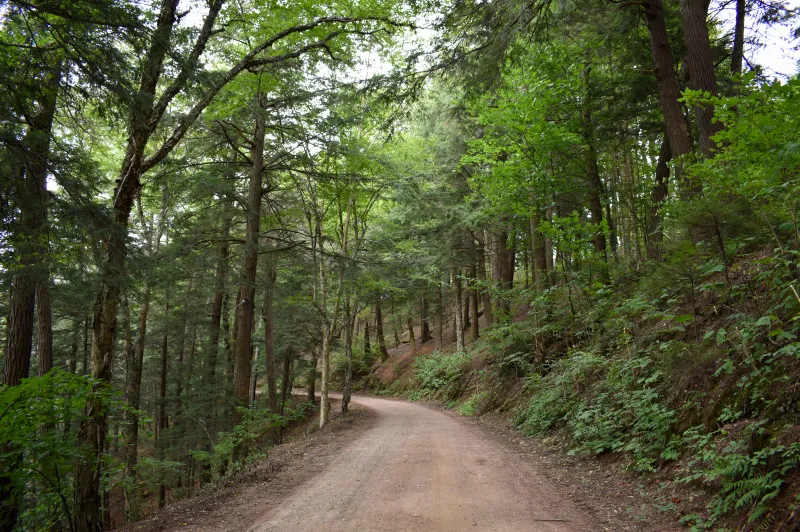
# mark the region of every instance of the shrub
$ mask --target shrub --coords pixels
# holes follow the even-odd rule
[[[459,380],[471,362],[471,355],[463,352],[448,354],[443,354],[439,352],[435,352],[428,355],[418,357],[415,361],[414,378],[416,382],[423,391],[433,393],[445,389]]]
[[[101,409],[118,412],[122,407],[121,398],[106,385],[90,378],[54,369],[45,376],[25,379],[15,387],[0,387],[0,471],[3,475],[0,481],[10,488],[10,500],[19,505],[21,528],[33,530],[71,529],[76,517],[72,507],[72,474],[77,463],[92,459],[92,452],[78,443],[78,428],[85,415],[87,402],[99,403]],[[116,471],[109,456],[104,455],[103,483],[108,484]]]

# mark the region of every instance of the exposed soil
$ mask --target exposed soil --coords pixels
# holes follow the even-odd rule
[[[210,486],[197,496],[168,506],[157,514],[142,521],[128,525],[121,530],[128,531],[154,531],[177,530],[208,531],[240,531],[247,530],[258,521],[261,515],[280,504],[305,482],[321,473],[332,459],[353,439],[357,439],[377,422],[377,415],[371,411],[358,405],[352,405],[349,413],[345,415],[338,414],[341,405],[337,402],[332,405],[332,420],[322,429],[310,431],[306,436],[278,446],[271,450],[268,458],[242,473],[222,487]]]
[[[267,461],[236,485],[177,505],[144,522],[128,527],[132,530],[267,531],[349,531],[353,530],[432,531],[482,530],[493,531],[552,531],[559,532],[617,530],[678,531],[667,519],[643,522],[638,515],[626,510],[637,497],[630,485],[616,484],[596,489],[573,468],[532,449],[520,438],[496,425],[478,422],[419,404],[372,397],[356,397],[353,413],[334,419],[327,427],[303,440],[278,447]],[[602,477],[587,477],[593,482],[603,482]]]
[[[678,522],[679,515],[703,511],[705,504],[703,495],[686,486],[655,477],[639,478],[623,471],[623,462],[619,455],[595,456],[571,456],[566,453],[560,440],[556,437],[546,443],[527,437],[516,430],[507,418],[497,414],[488,414],[472,421],[499,440],[517,446],[522,456],[538,464],[547,480],[565,489],[574,503],[601,518],[607,530],[662,531],[685,530]]]

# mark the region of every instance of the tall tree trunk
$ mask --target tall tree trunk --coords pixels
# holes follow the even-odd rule
[[[43,376],[53,368],[52,305],[50,291],[51,279],[49,265],[50,261],[49,240],[48,205],[49,199],[46,185],[48,169],[50,140],[57,99],[57,92],[62,75],[62,65],[60,61],[42,85],[43,92],[38,111],[31,121],[31,130],[35,136],[26,147],[28,151],[27,173],[35,187],[35,195],[33,206],[36,210],[35,216],[36,222],[35,235],[39,266],[39,271],[36,277],[37,350],[39,375]]]
[[[126,252],[127,229],[135,195],[143,171],[144,151],[154,127],[151,123],[157,86],[176,20],[178,0],[162,0],[159,15],[149,48],[144,58],[138,95],[131,111],[128,143],[118,182],[113,195],[114,228],[106,243],[106,254],[102,277],[102,285],[95,304],[92,349],[92,375],[96,380],[109,382],[111,373],[113,342],[117,309],[119,302]],[[76,523],[76,532],[92,532],[102,529],[100,492],[101,456],[104,449],[107,417],[106,410],[98,400],[89,401],[79,434],[79,443],[89,447],[94,458],[78,463],[74,476],[74,506],[76,515],[80,516]]]
[[[232,352],[230,317],[230,304],[231,294],[228,288],[228,283],[226,279],[225,290],[222,302],[221,332],[223,360],[225,363],[225,377],[224,381],[225,387],[225,393],[221,394],[226,397],[228,393],[232,393],[233,387],[233,380],[234,364]]]
[[[342,413],[347,413],[352,393],[353,346],[353,331],[355,316],[351,316],[351,299],[349,293],[345,298],[345,312],[346,320],[344,324],[343,330],[345,346],[345,370],[342,396],[341,409]],[[365,337],[368,338],[369,327],[368,326],[369,322],[367,319],[367,327],[365,330]]]
[[[421,337],[421,344],[428,343],[431,339],[430,327],[429,318],[429,305],[427,300],[423,295],[421,302],[421,317],[420,315],[421,331],[420,333]]]
[[[607,261],[607,246],[605,234],[602,228],[603,215],[602,194],[602,184],[599,171],[596,152],[592,143],[587,151],[587,165],[589,172],[588,178],[589,204],[592,221],[597,227],[593,240],[595,251],[601,254]]]
[[[79,345],[81,322],[77,320],[75,320],[72,336],[70,355],[67,368],[70,373],[77,374],[77,360]]]
[[[258,376],[256,367],[251,372],[251,377],[249,387],[249,393],[248,406],[252,409],[255,405],[257,385],[257,380]],[[260,346],[257,345],[253,347],[255,352],[254,356],[254,360],[258,360]]]
[[[461,353],[465,348],[464,337],[463,314],[462,306],[463,304],[462,281],[460,277],[460,273],[458,269],[454,267],[453,271],[454,303],[455,328],[456,344],[456,350]]]
[[[470,318],[469,321],[471,332],[471,339],[473,343],[479,339],[479,317],[478,313],[479,299],[477,284],[477,252],[474,238],[470,235],[467,246],[470,263],[468,290],[468,295],[467,293],[469,314]]]
[[[52,331],[50,310],[47,229],[47,199],[46,180],[48,169],[50,139],[57,98],[57,90],[61,77],[60,64],[42,80],[42,90],[38,100],[38,107],[29,120],[27,132],[21,141],[21,163],[16,170],[19,188],[15,192],[14,204],[19,212],[19,228],[11,239],[18,262],[12,275],[7,326],[7,340],[3,383],[8,386],[15,386],[29,376],[34,317],[37,295],[41,299],[38,311],[39,326],[38,330],[40,369],[52,369]],[[16,523],[16,510],[9,510],[14,516],[12,522]],[[5,524],[0,514],[0,527]],[[4,506],[0,506],[0,512],[4,512]]]
[[[278,402],[276,384],[274,344],[274,328],[273,305],[274,289],[277,276],[277,263],[273,253],[268,253],[267,258],[264,294],[264,299],[262,309],[262,320],[264,328],[264,334],[265,348],[264,352],[265,358],[265,373],[267,382],[268,394],[267,405],[272,412],[278,412]]]
[[[89,352],[90,348],[89,335],[89,324],[91,320],[90,315],[84,319],[83,344],[82,369],[83,375],[89,375],[90,371],[89,364]]]
[[[33,277],[20,272],[13,275],[10,293],[6,351],[3,383],[8,386],[16,386],[24,379],[29,377],[34,318],[36,286]],[[14,523],[16,523],[16,513],[14,513]]]
[[[479,317],[478,312],[479,300],[477,288],[475,285],[475,280],[477,276],[477,266],[474,260],[470,266],[470,278],[469,299],[469,303],[471,318],[471,339],[473,343],[479,339]]]
[[[380,297],[375,302],[373,309],[376,326],[376,335],[379,347],[379,352],[382,360],[386,360],[388,357],[388,348],[387,350],[383,326],[383,317]]]
[[[655,176],[656,180],[652,192],[650,210],[648,221],[647,248],[648,258],[651,260],[662,260],[663,231],[661,224],[661,209],[668,196],[668,185],[670,170],[669,164],[672,157],[669,141],[666,132],[663,137],[657,163]]]
[[[717,96],[718,92],[710,43],[707,19],[708,4],[706,0],[680,0],[680,8],[684,39],[687,49],[687,56],[686,60],[690,78],[688,86],[692,89],[710,93],[711,96]],[[701,150],[706,157],[712,156],[715,144],[711,137],[723,129],[723,124],[719,122],[713,122],[714,112],[714,106],[710,104],[701,104],[696,106],[695,111]]]
[[[197,320],[190,308],[191,302],[192,279],[190,277],[185,296],[185,301],[178,347],[174,351],[178,353],[178,359],[174,372],[176,385],[175,388],[175,412],[177,413],[182,411],[184,403],[184,385],[186,392],[191,393],[191,379],[193,372],[193,361],[196,348],[197,324]],[[188,351],[187,348],[187,339],[188,341]]]
[[[371,331],[369,318],[364,321],[363,342],[363,351],[365,355],[370,354],[371,352],[371,345],[370,341]]]
[[[546,243],[545,238],[540,229],[541,221],[541,215],[537,212],[530,218],[531,243],[533,259],[534,282],[537,291],[544,291],[549,285],[547,272],[546,249]]]
[[[261,105],[261,94],[258,98],[258,108],[255,114],[255,129],[251,154],[251,171],[247,203],[247,225],[241,282],[236,307],[236,316],[238,324],[235,331],[236,337],[233,347],[234,364],[234,397],[240,406],[248,404],[252,356],[252,337],[254,318],[255,286],[258,258],[258,247],[260,231],[260,220],[264,166],[264,146],[266,130],[266,117]],[[242,420],[242,413],[235,409],[233,416],[234,426]]]
[[[333,315],[328,319],[327,312],[327,301],[328,279],[326,262],[321,255],[320,262],[321,296],[321,307],[326,314],[326,318],[323,331],[323,340],[320,400],[320,412],[319,425],[321,429],[328,422],[330,409],[329,395],[330,377],[330,357],[332,349],[334,332],[339,316],[345,284],[345,265],[341,264],[339,269],[337,290],[335,298]],[[355,211],[354,197],[352,195],[346,208],[345,220],[341,226],[342,235],[341,250],[343,258],[348,256],[348,245],[351,219]],[[322,243],[322,215],[317,209],[317,229],[318,241]],[[340,206],[340,221],[341,219],[341,204]],[[368,339],[368,331],[365,330],[366,335]]]
[[[284,353],[281,383],[280,400],[279,411],[280,415],[284,414],[287,401],[291,392],[290,387],[291,372],[293,359],[293,355],[291,349],[287,349]]]
[[[437,285],[436,316],[436,325],[435,348],[440,351],[444,346],[444,328],[445,324],[444,317],[444,296],[441,280]]]
[[[282,417],[285,412],[287,401],[291,392],[290,384],[293,358],[291,349],[284,350],[283,365],[281,383],[279,413]],[[278,429],[278,443],[282,443],[283,435],[283,429]]]
[[[547,269],[549,273],[549,285],[553,286],[557,283],[557,279],[554,264],[554,255],[553,242],[551,238],[548,236],[545,240],[545,257]],[[552,205],[547,208],[546,215],[547,222],[552,222],[554,213],[554,208]]]
[[[487,327],[493,323],[493,318],[491,302],[491,296],[489,292],[485,287],[487,280],[485,249],[485,238],[484,241],[480,241],[478,245],[477,255],[478,277],[484,287],[481,290],[481,295],[483,310],[484,322]]]
[[[463,316],[462,319],[462,326],[465,331],[471,327],[470,313],[469,304],[469,288],[470,284],[467,280],[465,289],[466,293],[465,297],[465,301],[462,307]],[[464,287],[463,283],[461,287]]]
[[[413,322],[410,314],[407,320],[407,326],[409,333],[409,341],[411,353],[412,357],[416,355],[417,350],[416,347],[416,341],[414,331]]]
[[[503,230],[498,235],[495,252],[496,260],[496,272],[495,277],[499,288],[504,292],[512,290],[513,286],[516,255],[516,238],[512,231],[510,234],[507,230]],[[511,312],[510,303],[507,295],[502,294],[495,306],[502,312],[505,320],[509,317]],[[504,226],[508,226],[510,220],[507,214],[500,218]]]
[[[209,331],[208,356],[208,366],[205,373],[205,387],[209,392],[209,401],[212,406],[215,394],[211,393],[217,364],[219,345],[220,330],[223,312],[223,301],[225,294],[228,265],[229,244],[228,240],[232,215],[230,208],[224,204],[223,209],[223,218],[218,249],[218,255],[215,274],[214,291],[212,298]]]
[[[587,181],[589,198],[589,208],[592,224],[596,226],[593,241],[595,251],[603,256],[604,260],[608,261],[606,237],[602,227],[603,217],[602,184],[594,139],[594,128],[592,121],[589,97],[590,92],[589,81],[589,67],[587,66],[583,72],[584,90],[586,94],[586,101],[583,106],[582,115],[582,133],[586,146],[585,158],[587,173]]]
[[[52,314],[51,299],[49,289],[49,273],[46,279],[41,279],[37,285],[36,290],[37,337],[38,372],[39,376],[43,376],[53,368],[53,349],[52,326]]]
[[[746,15],[746,0],[736,0],[736,14],[734,34],[733,45],[731,59],[731,74],[734,76],[741,76],[743,69],[744,35],[745,31]],[[734,93],[738,95],[738,88],[735,88]]]
[[[165,455],[166,442],[164,441],[163,434],[168,427],[168,420],[166,407],[167,399],[168,346],[169,330],[169,293],[166,292],[164,302],[164,330],[162,336],[160,368],[159,396],[158,411],[158,440],[157,444],[159,452],[159,456],[162,460]],[[159,508],[163,508],[166,501],[166,482],[162,472],[162,477],[160,482],[158,504]]]
[[[317,365],[319,356],[317,352],[315,351],[312,356],[306,378],[307,398],[308,402],[316,405],[316,399],[315,392],[317,373]]]
[[[125,476],[132,480],[132,489],[126,493],[127,504],[134,518],[138,516],[138,492],[136,484],[136,470],[138,458],[138,438],[139,418],[137,412],[140,405],[143,359],[151,292],[151,284],[148,279],[143,290],[136,339],[130,351],[125,350],[126,362],[126,400],[125,423],[123,427],[125,471]],[[127,296],[123,295],[123,308],[129,320],[129,314]]]
[[[643,0],[644,11],[650,38],[650,45],[655,67],[661,105],[663,111],[667,133],[670,140],[673,156],[677,158],[689,153],[691,149],[691,142],[688,128],[679,99],[681,95],[665,22],[662,0]]]

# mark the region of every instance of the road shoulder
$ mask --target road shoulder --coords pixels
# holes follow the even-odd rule
[[[268,459],[255,464],[222,487],[210,487],[197,496],[171,505],[147,519],[125,526],[123,531],[242,531],[257,523],[263,515],[278,506],[305,482],[321,473],[341,452],[347,443],[357,438],[376,423],[377,415],[366,408],[353,404],[348,414],[334,416],[328,425],[305,436],[272,449]]]

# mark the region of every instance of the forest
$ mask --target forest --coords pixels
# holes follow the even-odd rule
[[[570,453],[619,456],[631,476],[663,475],[708,495],[701,511],[670,517],[693,529],[795,530],[800,506],[800,81],[798,65],[787,61],[780,73],[758,64],[757,50],[799,30],[794,3],[775,0],[236,0],[1,0],[0,15],[0,330],[3,347],[0,393],[0,530],[102,531],[141,519],[264,458],[291,427],[313,417],[322,428],[333,416],[329,392],[342,392],[337,408],[346,413],[354,390],[438,402],[469,416],[499,410],[531,438],[555,434]]]

